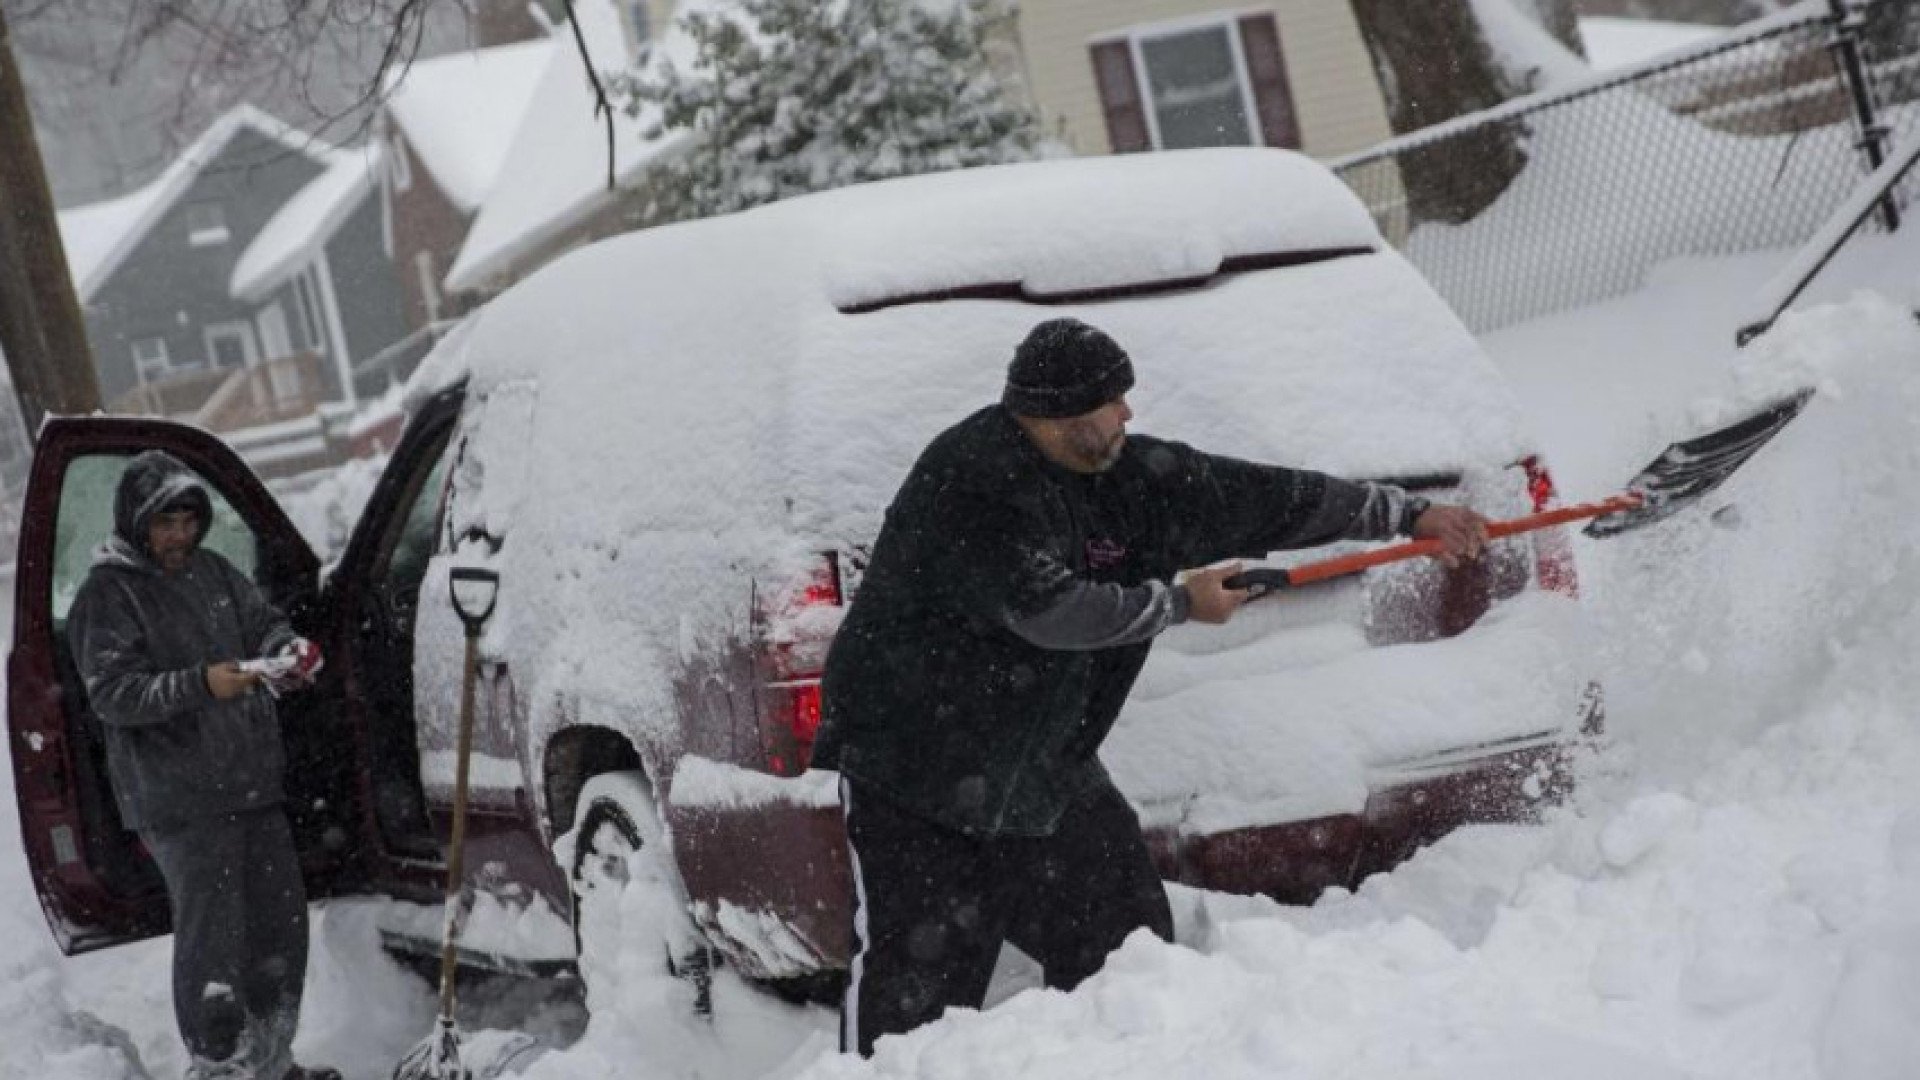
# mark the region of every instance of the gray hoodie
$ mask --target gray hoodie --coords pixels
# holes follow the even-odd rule
[[[202,537],[211,518],[211,499],[196,475],[171,455],[151,450],[132,459],[115,494],[115,535],[100,548],[69,615],[67,634],[93,713],[104,725],[110,775],[124,823],[129,828],[164,827],[229,812],[279,804],[285,758],[273,702],[263,690],[224,703],[213,698],[204,678],[207,664],[270,655],[296,638],[285,617],[262,597],[252,581],[221,556],[196,545],[184,569],[168,574],[152,559],[147,544],[148,522],[163,509],[184,504],[200,513]]]

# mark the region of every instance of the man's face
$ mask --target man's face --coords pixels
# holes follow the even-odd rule
[[[1125,444],[1125,424],[1134,416],[1123,394],[1092,412],[1059,421],[1061,438],[1060,450],[1066,466],[1081,473],[1099,473],[1109,469],[1119,460]]]
[[[148,547],[155,562],[164,570],[170,572],[178,571],[185,566],[197,540],[200,519],[192,510],[164,510],[150,518],[148,528]]]

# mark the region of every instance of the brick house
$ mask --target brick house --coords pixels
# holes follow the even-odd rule
[[[376,136],[385,149],[388,166],[380,189],[390,259],[400,272],[408,324],[417,331],[463,312],[463,301],[446,296],[443,281],[505,161],[531,91],[557,48],[571,43],[545,37],[417,61],[395,77],[375,125]]]

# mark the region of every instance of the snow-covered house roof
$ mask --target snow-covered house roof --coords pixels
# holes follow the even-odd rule
[[[373,191],[385,158],[377,142],[365,147],[331,152],[329,169],[282,206],[249,245],[235,265],[229,290],[236,298],[256,302],[307,263]]]
[[[117,198],[60,212],[59,219],[70,271],[79,298],[84,304],[99,289],[207,165],[215,160],[235,136],[249,129],[285,147],[288,151],[330,162],[334,148],[250,105],[240,104],[219,117],[154,180],[142,188]]]
[[[589,217],[616,195],[606,187],[608,142],[605,118],[595,115],[595,100],[588,73],[568,30],[563,29],[514,134],[505,162],[444,282],[453,292],[477,287],[531,250]],[[630,63],[629,40],[615,8],[605,0],[581,0],[572,6],[595,67],[603,71],[625,68]],[[629,180],[677,140],[673,135],[650,141],[642,136],[645,120],[615,109],[613,145],[616,184]],[[676,19],[654,52],[682,64],[693,56],[693,43]]]
[[[501,171],[530,96],[562,45],[570,50],[570,42],[545,39],[461,52],[416,62],[390,82],[387,112],[441,189],[462,211],[471,212],[481,205]]]

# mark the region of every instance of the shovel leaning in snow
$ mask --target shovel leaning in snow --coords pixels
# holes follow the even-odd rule
[[[1606,537],[1654,524],[1693,504],[1720,485],[1802,411],[1814,392],[1807,388],[1736,423],[1670,446],[1628,484],[1623,492],[1609,498],[1487,524],[1490,537],[1500,538],[1591,518],[1586,535]],[[1226,580],[1226,587],[1247,589],[1252,600],[1281,590],[1354,573],[1380,565],[1442,553],[1442,545],[1437,539],[1423,539],[1284,569],[1266,568],[1251,569]]]
[[[449,573],[453,605],[465,628],[465,651],[458,725],[453,811],[449,848],[439,992],[439,1011],[435,1032],[406,1055],[395,1068],[392,1080],[472,1080],[473,1072],[462,1064],[460,1038],[454,1019],[456,965],[463,884],[463,860],[480,632],[494,607],[499,581],[497,572],[482,567],[456,566]]]

